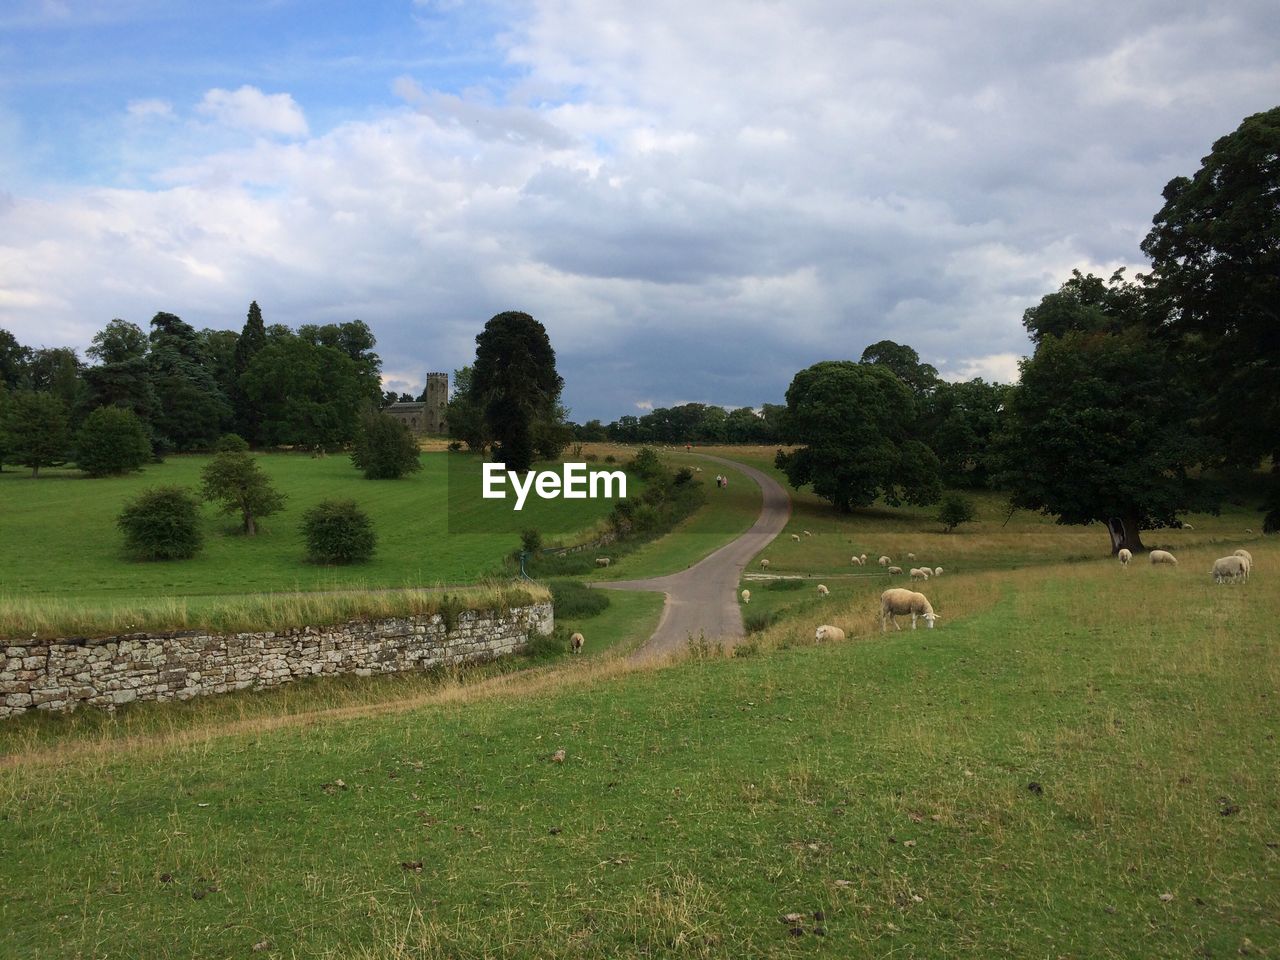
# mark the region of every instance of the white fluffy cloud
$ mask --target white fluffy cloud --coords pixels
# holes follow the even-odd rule
[[[252,86],[244,85],[233,91],[217,88],[208,90],[196,109],[198,113],[232,129],[291,137],[300,137],[308,135],[308,125],[303,111],[289,93],[267,94]]]
[[[1193,171],[1213,140],[1271,102],[1280,77],[1273,55],[1278,32],[1261,9],[1209,14],[1194,6],[974,5],[960,18],[946,4],[933,9],[807,3],[756,5],[547,0],[529,5],[501,39],[518,81],[474,90],[436,90],[398,65],[386,78],[402,105],[370,111],[313,134],[293,96],[250,88],[208,91],[197,114],[257,139],[193,141],[177,128],[160,165],[137,172],[149,188],[53,190],[0,205],[0,322],[28,342],[83,343],[113,315],[144,322],[157,310],[173,310],[197,325],[239,326],[250,298],[261,302],[269,323],[366,319],[396,385],[469,362],[480,325],[500,310],[525,309],[548,324],[576,417],[605,417],[687,398],[739,406],[779,400],[795,370],[820,359],[858,356],[866,344],[886,337],[909,343],[949,377],[1012,380],[1026,343],[1020,314],[1077,267],[1102,272],[1133,262],[1166,180]],[[164,116],[161,106],[137,104],[134,116]]]

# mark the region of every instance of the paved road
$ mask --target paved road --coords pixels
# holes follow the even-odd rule
[[[602,582],[591,584],[595,588],[666,593],[663,614],[656,631],[648,641],[631,656],[635,658],[651,657],[682,649],[692,636],[732,643],[745,635],[737,595],[738,583],[746,564],[783,530],[790,517],[791,501],[785,490],[767,474],[738,462],[703,454],[702,458],[737,470],[752,479],[763,490],[762,512],[748,531],[684,571],[666,576],[639,580]]]

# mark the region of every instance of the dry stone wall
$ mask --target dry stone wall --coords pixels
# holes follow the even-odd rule
[[[539,603],[503,611],[471,611],[458,614],[451,625],[439,614],[252,633],[221,634],[191,631],[38,641],[0,641],[0,719],[33,709],[68,710],[86,704],[109,708],[136,701],[180,700],[236,690],[269,688],[306,677],[342,674],[368,675],[484,661],[521,651],[533,633],[546,635],[554,629],[551,603]]]

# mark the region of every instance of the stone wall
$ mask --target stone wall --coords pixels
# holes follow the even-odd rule
[[[532,633],[548,634],[554,626],[550,602],[514,608],[507,612],[477,611],[459,613],[450,629],[441,615],[352,622],[333,626],[223,635],[191,631],[38,641],[0,641],[0,719],[32,709],[67,710],[85,704],[108,707],[136,701],[164,701],[244,689],[265,689],[306,677],[352,673],[360,676],[488,660],[522,650]]]

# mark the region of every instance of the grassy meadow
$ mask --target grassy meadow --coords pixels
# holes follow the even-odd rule
[[[965,956],[1116,957],[1270,955],[1280,943],[1280,664],[1272,650],[1280,600],[1268,573],[1280,567],[1280,548],[1271,540],[1250,546],[1258,565],[1250,584],[1214,586],[1196,553],[1176,568],[1120,567],[1105,560],[958,574],[932,584],[946,613],[935,631],[878,632],[871,589],[836,588],[822,610],[796,611],[731,656],[707,650],[655,668],[605,657],[440,684],[392,703],[229,722],[201,719],[117,741],[94,736],[9,744],[0,789],[6,855],[0,862],[0,956],[284,956],[288,957]],[[810,639],[818,617],[849,629],[849,642],[818,647]]]

